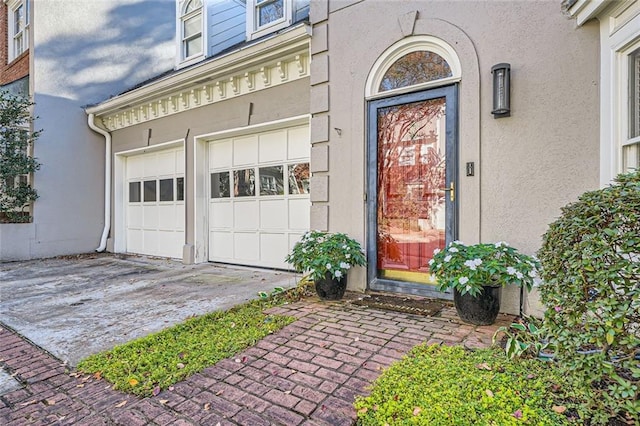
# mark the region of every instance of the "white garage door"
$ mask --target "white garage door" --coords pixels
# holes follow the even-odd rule
[[[126,203],[127,252],[163,257],[182,258],[182,251],[184,243],[184,224],[185,220],[184,193],[184,150],[179,148],[132,156],[128,157],[126,163]]]
[[[209,146],[209,259],[213,261],[263,267],[288,268],[284,258],[303,233],[309,229],[310,202],[309,195],[309,163],[310,147],[308,126],[305,125],[211,142]]]

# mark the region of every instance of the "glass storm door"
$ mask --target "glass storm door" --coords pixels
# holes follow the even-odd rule
[[[372,289],[407,292],[428,295],[440,295],[434,288],[428,264],[435,249],[441,249],[456,235],[456,163],[456,133],[457,123],[456,86],[451,86],[387,98],[370,102],[368,106],[369,131],[368,146],[368,251],[369,261],[368,272],[369,284]]]

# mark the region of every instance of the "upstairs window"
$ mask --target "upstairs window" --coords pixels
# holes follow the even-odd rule
[[[27,0],[7,2],[8,12],[8,61],[11,62],[28,49],[29,43],[29,4]]]
[[[200,58],[203,54],[203,13],[202,0],[188,0],[183,3],[183,7],[181,8],[180,27],[181,51],[181,61],[187,61],[196,58]]]
[[[251,40],[286,27],[291,24],[292,4],[292,0],[247,0],[247,39]]]

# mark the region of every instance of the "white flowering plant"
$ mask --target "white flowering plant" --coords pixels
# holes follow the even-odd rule
[[[503,242],[466,245],[459,241],[453,241],[443,250],[435,249],[433,258],[429,263],[431,272],[437,281],[437,286],[440,292],[452,287],[462,294],[468,293],[475,297],[482,293],[482,286],[504,286],[510,284],[525,286],[529,291],[537,281],[540,267],[538,260],[533,257],[520,253],[514,248]]]
[[[338,279],[345,277],[348,270],[353,266],[365,266],[366,258],[361,246],[357,241],[342,233],[331,233],[314,230],[305,233],[295,245],[291,253],[286,257],[285,262],[292,264],[297,271],[304,273],[312,280],[317,282],[328,274],[332,277]]]

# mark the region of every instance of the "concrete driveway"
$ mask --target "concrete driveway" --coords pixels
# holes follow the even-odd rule
[[[256,297],[259,291],[269,292],[276,287],[289,288],[295,286],[299,276],[286,272],[222,266],[213,264],[185,265],[175,261],[101,254],[0,264],[0,321],[65,362],[74,366],[87,356],[168,327],[191,316],[228,308]]]

